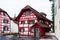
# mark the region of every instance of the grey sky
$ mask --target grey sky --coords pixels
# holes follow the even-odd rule
[[[51,2],[50,4],[49,0],[0,0],[0,8],[1,8],[6,11],[8,12],[8,14],[12,17],[14,17],[14,14],[16,14],[16,17],[18,15],[22,8],[23,8],[27,5],[29,5],[33,8],[39,12],[45,12],[47,14],[47,18],[51,20],[52,20],[51,11]]]

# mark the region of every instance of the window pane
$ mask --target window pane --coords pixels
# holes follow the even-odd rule
[[[24,28],[20,28],[20,31],[23,32],[26,30]]]
[[[6,26],[4,26],[3,29],[3,31],[8,31],[8,27]]]
[[[25,24],[25,21],[21,21],[21,24]]]
[[[8,23],[8,20],[7,19],[3,19],[3,23]]]
[[[26,15],[30,15],[30,11],[26,11]]]
[[[29,22],[28,20],[29,24],[34,24],[35,22],[35,20],[29,20]]]
[[[5,16],[6,16],[6,13],[4,11],[2,15]]]
[[[31,32],[34,32],[34,28],[31,28]]]

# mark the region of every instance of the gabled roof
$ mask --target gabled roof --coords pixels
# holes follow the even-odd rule
[[[30,10],[35,14],[38,19],[42,18],[43,19],[47,21],[52,22],[50,20],[45,17],[44,18],[41,14],[40,16],[40,13],[28,5],[27,6],[23,8],[19,14],[14,20],[18,21],[24,11],[29,10]]]
[[[0,8],[0,12],[5,12],[7,14],[11,21],[12,19],[8,14],[7,12]]]

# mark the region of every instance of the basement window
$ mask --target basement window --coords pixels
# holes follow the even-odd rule
[[[25,12],[27,17],[29,14],[30,16],[30,11],[29,10]]]

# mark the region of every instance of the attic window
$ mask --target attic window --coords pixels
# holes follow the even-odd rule
[[[27,17],[28,14],[29,15],[30,15],[30,11],[29,10],[25,12]]]
[[[6,13],[4,12],[1,14],[4,16],[6,16]]]

